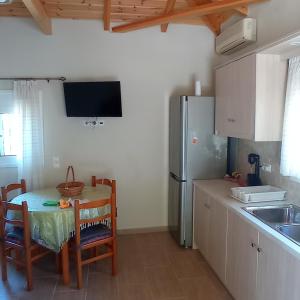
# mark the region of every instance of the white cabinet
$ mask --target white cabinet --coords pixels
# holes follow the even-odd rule
[[[225,284],[230,292],[236,300],[256,300],[255,290],[256,288],[257,254],[256,246],[258,245],[258,231],[250,224],[244,221],[240,216],[229,210],[228,213],[227,257],[226,276],[226,282]]]
[[[208,255],[207,259],[210,264],[222,282],[225,283],[226,251],[227,226],[227,208],[218,201],[213,198],[210,198],[210,203],[209,207],[210,213],[209,232],[208,241]]]
[[[194,244],[194,248],[198,248],[199,250],[206,259],[208,258],[208,248],[209,228],[210,216],[209,205],[210,203],[209,198],[206,193],[194,186]]]
[[[256,229],[252,224],[247,222],[243,217],[229,210],[228,215],[228,234],[227,247],[226,286],[236,300],[275,300],[290,299],[294,300],[299,299],[300,292],[300,288],[296,278],[300,278],[300,260],[292,254],[277,241]]]
[[[225,272],[226,250],[227,220],[227,208],[211,197],[206,193],[194,186],[194,248],[198,248],[199,250],[209,263],[221,280],[221,281],[225,282]]]
[[[259,232],[259,247],[260,251],[258,255],[257,288],[257,300],[280,300],[284,299],[295,300],[300,300],[300,288],[299,284],[300,272],[300,260],[292,254],[277,241]]]
[[[194,184],[194,248],[198,248],[220,279],[231,293],[235,300],[280,300],[285,299],[296,300],[300,300],[300,287],[299,283],[300,273],[300,256],[295,254],[292,249],[274,236],[266,232],[237,210],[233,208],[227,208],[226,202],[219,200],[220,195],[212,196],[213,192]]]
[[[253,54],[216,69],[216,98],[215,121],[215,134],[223,136],[228,136],[259,141],[276,141],[281,140],[285,93],[287,62],[280,60],[280,55],[262,54]]]
[[[252,222],[252,220],[240,212],[238,208],[230,207],[227,202],[220,199],[220,192],[214,196],[214,191],[205,187],[194,183],[194,247],[199,249],[210,265],[233,296],[235,300],[280,300],[284,299],[295,300],[300,300],[300,286],[299,282],[300,274],[300,255],[294,252],[296,251],[274,235],[263,230],[259,225]],[[226,200],[226,195],[224,192],[224,197]]]

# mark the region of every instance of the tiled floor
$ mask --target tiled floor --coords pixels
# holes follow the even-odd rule
[[[118,240],[118,261],[119,269],[117,277],[112,277],[110,273],[110,259],[87,266],[84,270],[84,287],[81,291],[76,289],[76,278],[73,265],[71,269],[73,279],[70,287],[63,286],[59,277],[55,272],[55,262],[54,257],[49,257],[44,260],[39,261],[34,269],[34,289],[30,292],[24,291],[25,277],[12,266],[9,269],[9,281],[5,283],[0,282],[0,300],[10,299],[51,300],[69,300],[152,300],[232,300],[230,296],[203,259],[198,251],[178,247],[166,231],[160,233],[154,233],[120,236]]]

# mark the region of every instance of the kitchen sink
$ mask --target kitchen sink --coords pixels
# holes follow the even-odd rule
[[[283,205],[247,207],[242,208],[249,213],[262,221],[277,231],[297,244],[300,245],[300,207],[295,205],[291,204],[289,205]]]
[[[293,241],[298,244],[300,244],[300,224],[292,224],[288,225],[282,225],[277,227],[277,231],[278,231],[285,236]]]
[[[291,205],[270,206],[258,207],[244,207],[243,209],[269,225],[276,224],[274,225],[283,224],[300,224],[300,207],[291,204]]]

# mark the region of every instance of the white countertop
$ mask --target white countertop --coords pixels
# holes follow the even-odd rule
[[[289,204],[293,202],[289,201],[279,201],[254,203],[246,204],[238,201],[234,199],[230,196],[231,192],[230,188],[238,186],[237,184],[232,182],[221,179],[215,179],[211,180],[193,180],[194,185],[198,187],[205,192],[228,208],[237,212],[244,217],[245,221],[247,221],[253,225],[269,237],[276,241],[288,251],[300,259],[300,246],[299,246],[272,228],[241,208],[248,206],[259,206],[274,205]]]

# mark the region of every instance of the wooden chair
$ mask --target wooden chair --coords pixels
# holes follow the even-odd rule
[[[116,194],[116,181],[111,179],[103,178],[105,179],[101,178],[98,178],[97,180],[96,176],[92,176],[92,178],[91,182],[93,187],[96,187],[97,184],[101,184],[111,186],[112,190],[113,191],[111,192]]]
[[[27,290],[33,289],[32,270],[32,263],[50,252],[49,250],[35,243],[31,239],[29,218],[27,202],[23,201],[21,206],[4,201],[0,201],[0,235],[1,241],[2,279],[3,281],[7,280],[7,261],[12,261],[17,265],[26,269]],[[24,254],[20,256],[13,257],[11,249]],[[15,218],[15,214],[19,213],[22,217],[21,219]],[[9,217],[11,214],[12,218]],[[11,211],[11,213],[7,212]]]
[[[106,258],[111,257],[112,261],[112,275],[116,275],[116,197],[114,192],[109,199],[97,200],[86,203],[80,204],[79,200],[75,200],[75,238],[73,242],[75,247],[74,248],[76,253],[77,275],[77,287],[82,289],[82,266]],[[80,219],[80,211],[82,210],[100,208],[104,207],[106,205],[110,205],[110,212],[104,216],[97,217],[89,219]],[[97,247],[105,245],[105,252],[100,254],[96,251],[88,251],[93,255],[89,258],[85,259],[82,258],[82,251],[92,249],[97,249]],[[93,223],[98,223],[98,225],[89,226],[83,229],[80,228],[87,224],[91,224]]]
[[[96,176],[92,176],[92,178],[91,182],[93,187],[96,187],[98,183],[99,184],[106,185],[111,187],[111,193],[114,193],[116,196],[116,180],[104,178],[98,178],[97,180]],[[118,214],[117,211],[117,206],[116,208],[116,218]]]
[[[21,189],[21,193],[23,194],[26,193],[26,183],[24,179],[21,179],[21,183],[16,183],[10,184],[5,187],[1,187],[2,199],[2,201],[8,201],[8,194],[12,191],[19,189]]]

